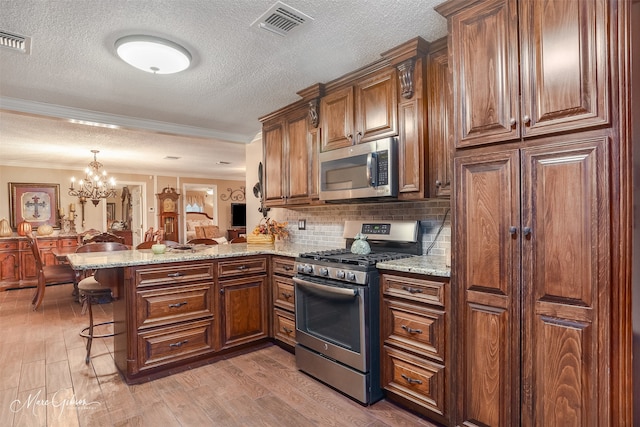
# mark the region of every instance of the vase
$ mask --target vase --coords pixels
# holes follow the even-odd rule
[[[12,235],[12,230],[7,219],[3,218],[0,222],[0,237],[8,237]]]
[[[247,243],[250,244],[274,244],[275,239],[275,235],[261,234],[248,234],[247,237]]]

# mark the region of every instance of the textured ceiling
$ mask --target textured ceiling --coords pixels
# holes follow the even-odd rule
[[[446,21],[432,9],[443,0],[287,0],[283,2],[314,18],[310,23],[284,37],[251,26],[276,0],[80,0],[76,1],[44,0],[0,0],[0,29],[33,38],[29,55],[0,47],[0,165],[30,165],[61,168],[83,168],[91,157],[90,149],[100,149],[99,159],[109,170],[233,179],[244,179],[245,144],[251,141],[261,129],[258,118],[299,99],[296,92],[319,82],[327,82],[379,59],[381,53],[417,36],[432,41],[446,35]],[[126,65],[115,54],[114,43],[120,37],[133,34],[145,34],[163,37],[181,44],[191,52],[194,61],[188,70],[174,75],[153,75]],[[120,130],[69,123],[68,118],[80,118],[107,124],[120,124]],[[182,157],[177,160],[163,160],[167,156]],[[216,165],[221,159],[230,165]]]

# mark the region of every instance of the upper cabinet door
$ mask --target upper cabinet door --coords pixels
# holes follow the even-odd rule
[[[522,131],[524,137],[609,124],[608,58],[606,20],[607,9],[605,0],[555,1],[523,0],[520,4],[520,23],[522,91]]]
[[[354,113],[353,86],[342,89],[327,95],[321,99],[320,110],[322,133],[322,151],[326,151],[352,145],[354,119],[353,115]]]
[[[284,125],[282,119],[276,122],[263,127],[263,138],[265,166],[263,196],[264,202],[268,204],[270,202],[274,204],[283,204],[286,191],[282,184],[286,182],[286,172],[283,159],[284,153]]]
[[[504,0],[488,0],[477,4],[456,14],[451,17],[450,54],[453,80],[455,147],[473,146],[495,142],[518,139],[520,134],[518,103],[519,95],[518,59],[517,6],[515,2]]]
[[[397,81],[395,69],[391,69],[364,80],[360,81],[356,84],[356,132],[354,136],[356,144],[386,137],[398,135],[397,102]]]

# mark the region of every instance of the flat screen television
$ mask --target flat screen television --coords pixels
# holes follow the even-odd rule
[[[246,227],[246,204],[236,203],[231,203],[231,219],[233,227]]]

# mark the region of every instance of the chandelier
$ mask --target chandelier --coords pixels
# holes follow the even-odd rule
[[[85,170],[85,177],[78,182],[79,187],[76,190],[75,183],[75,177],[71,177],[71,182],[69,190],[69,195],[79,197],[80,203],[84,206],[87,200],[91,200],[94,206],[98,205],[101,199],[113,197],[117,197],[117,192],[115,188],[116,183],[114,177],[108,178],[106,171],[99,171],[104,166],[96,160],[96,156],[99,150],[90,150],[94,155],[94,159]]]

